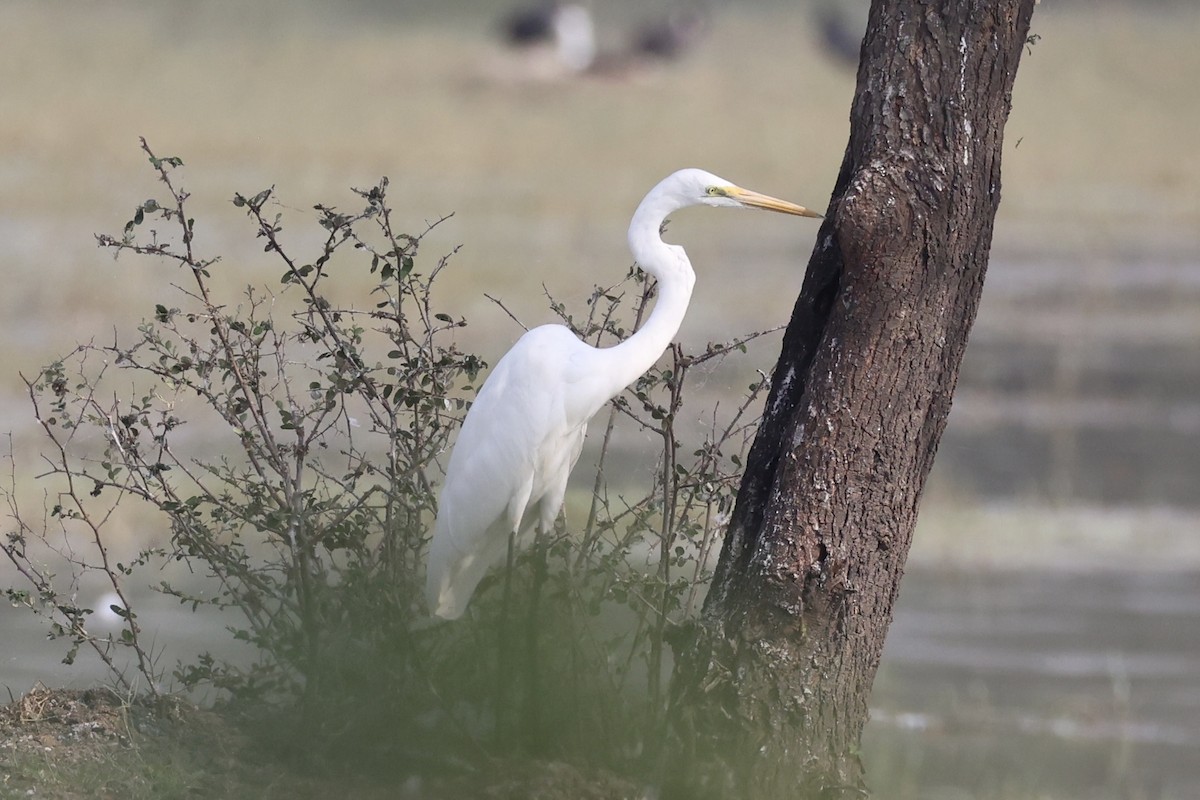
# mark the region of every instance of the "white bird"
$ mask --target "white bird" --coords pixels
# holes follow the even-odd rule
[[[627,240],[638,265],[657,280],[658,298],[650,316],[638,331],[617,345],[599,349],[580,341],[565,325],[544,325],[526,332],[492,370],[468,412],[450,458],[429,553],[427,576],[427,601],[431,613],[446,620],[460,618],[484,573],[505,559],[511,537],[517,547],[536,524],[542,533],[550,531],[564,500],[568,476],[580,453],[588,421],[608,402],[651,367],[674,339],[688,307],[696,276],[682,247],[665,243],[660,236],[661,225],[672,212],[693,205],[763,209],[807,217],[822,216],[792,203],[748,190],[700,169],[682,169],[663,180],[645,196],[632,218]]]
[[[119,595],[114,591],[108,591],[96,599],[91,619],[92,627],[105,633],[115,632],[126,624],[126,615],[130,613]]]

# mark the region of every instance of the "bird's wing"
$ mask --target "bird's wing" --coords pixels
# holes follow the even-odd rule
[[[491,371],[464,421],[450,459],[440,501],[438,519],[430,549],[428,579],[431,605],[436,608],[448,587],[465,602],[484,573],[505,551],[505,537],[547,491],[563,482],[578,456],[585,421],[567,398],[575,396],[573,385],[584,372],[576,362],[584,345],[563,326],[543,326],[527,332]]]
[[[510,508],[539,466],[539,453],[571,424],[565,417],[563,367],[569,356],[569,344],[580,344],[560,326],[542,326],[526,333],[493,369],[467,415],[451,455],[443,492],[443,506],[450,499],[451,512],[460,511],[453,527],[459,549],[468,550],[473,543],[467,540],[508,512],[518,516],[524,508]],[[571,343],[565,342],[560,332],[567,333]]]

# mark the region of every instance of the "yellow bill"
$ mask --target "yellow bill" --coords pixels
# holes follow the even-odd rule
[[[748,207],[813,218],[823,218],[823,215],[799,205],[767,195],[735,186],[730,186],[725,192],[727,196]]]

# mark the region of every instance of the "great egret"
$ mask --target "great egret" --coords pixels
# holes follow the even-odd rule
[[[581,341],[564,325],[544,325],[526,332],[492,370],[466,416],[450,458],[428,559],[427,600],[431,613],[446,620],[460,617],[486,571],[504,559],[512,536],[514,545],[536,525],[543,534],[551,529],[564,500],[568,476],[580,453],[588,421],[601,407],[650,368],[668,346],[682,324],[696,278],[683,248],[663,242],[660,227],[670,213],[692,205],[762,209],[808,217],[822,216],[795,204],[742,188],[701,169],[683,169],[664,179],[645,196],[632,218],[627,241],[637,263],[658,281],[658,298],[650,316],[636,333],[614,347],[596,348]]]

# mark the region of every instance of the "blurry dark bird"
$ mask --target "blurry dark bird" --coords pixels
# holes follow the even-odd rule
[[[691,49],[705,36],[709,28],[709,17],[705,10],[698,8],[674,8],[665,18],[648,22],[635,31],[632,44],[633,55],[668,60],[677,59]]]
[[[548,0],[537,5],[513,11],[503,20],[501,25],[506,41],[514,47],[525,48],[552,46],[554,55],[561,64],[571,71],[581,72],[591,66],[596,54],[595,34],[591,14],[584,6],[576,3],[563,3],[556,0]]]
[[[521,46],[552,41],[553,37],[553,19],[561,3],[550,0],[535,6],[513,10],[501,23],[507,42],[512,45]]]
[[[822,52],[828,57],[842,65],[856,68],[859,62],[862,41],[865,30],[865,18],[853,8],[848,8],[845,3],[819,3],[815,8],[815,25]]]

